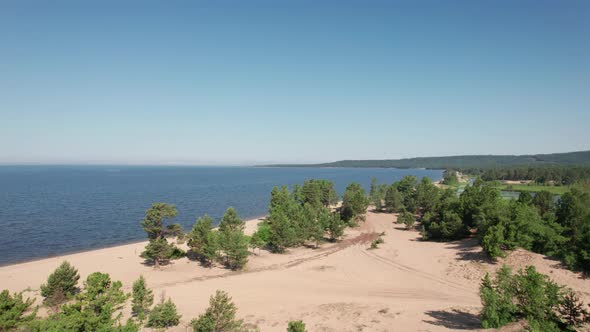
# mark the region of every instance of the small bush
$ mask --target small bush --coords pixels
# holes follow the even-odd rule
[[[175,246],[172,249],[172,251],[170,257],[172,260],[179,259],[185,257],[186,257],[186,251],[183,250]]]
[[[306,328],[304,323],[300,320],[296,321],[290,321],[288,324],[287,332],[306,332]]]
[[[380,237],[372,241],[370,248],[371,249],[377,249],[379,244],[385,243],[384,242],[384,240]]]
[[[155,306],[149,314],[147,325],[148,327],[165,328],[178,325],[180,321],[181,315],[178,315],[176,305],[169,298],[166,302],[163,301],[159,304]]]
[[[251,247],[256,248],[262,248],[268,245],[271,235],[271,229],[269,223],[265,221],[260,223],[257,230],[254,234],[252,234],[250,243]]]

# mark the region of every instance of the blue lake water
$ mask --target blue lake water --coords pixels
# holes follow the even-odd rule
[[[314,168],[204,167],[93,166],[0,166],[0,225],[3,234],[0,238],[0,265],[84,250],[110,246],[145,239],[145,234],[139,225],[146,209],[154,202],[165,202],[177,205],[178,215],[173,221],[181,224],[188,231],[197,218],[206,213],[218,220],[228,206],[234,207],[243,219],[258,217],[266,214],[271,188],[278,185],[293,185],[311,178],[319,178],[333,181],[340,195],[351,181],[359,182],[368,190],[372,176],[382,183],[389,183],[399,180],[405,175],[426,176],[434,180],[442,179],[442,170],[406,169]]]

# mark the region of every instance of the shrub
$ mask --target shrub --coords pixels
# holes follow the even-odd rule
[[[300,320],[296,321],[290,321],[288,324],[287,332],[306,332],[306,328],[304,323]]]
[[[155,306],[149,314],[147,325],[148,327],[165,328],[178,325],[180,321],[181,315],[178,315],[176,305],[169,298],[167,301],[163,301],[159,304]]]
[[[195,332],[225,332],[240,331],[242,325],[242,321],[235,318],[237,309],[230,296],[224,291],[217,290],[215,295],[210,297],[209,306],[204,314],[200,315],[198,319],[193,319],[191,324]]]
[[[77,270],[69,262],[65,261],[49,276],[46,284],[41,285],[41,294],[44,298],[44,302],[51,305],[57,305],[64,302],[65,300],[69,298],[78,291],[77,284],[80,277]]]
[[[264,221],[259,224],[257,230],[254,234],[252,234],[250,243],[252,248],[262,248],[268,245],[269,241],[270,241],[271,231],[270,225],[268,222]]]
[[[175,246],[173,246],[172,249],[172,251],[170,255],[170,259],[179,259],[185,257],[186,257],[186,251],[183,250]]]
[[[379,244],[385,243],[384,242],[384,240],[380,237],[372,241],[370,248],[371,249],[377,249]]]

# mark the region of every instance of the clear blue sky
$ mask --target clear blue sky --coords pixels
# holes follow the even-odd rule
[[[346,159],[376,159],[464,154],[519,154],[561,152],[590,149],[590,1],[551,0],[461,1],[105,1],[42,1],[0,0],[0,163],[246,164],[274,162],[310,162]]]

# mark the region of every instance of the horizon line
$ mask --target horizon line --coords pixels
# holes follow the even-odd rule
[[[379,161],[404,160],[424,158],[438,158],[459,157],[482,156],[517,156],[515,157],[577,153],[590,152],[590,149],[584,150],[568,151],[564,152],[515,154],[462,154],[450,155],[428,156],[419,156],[402,158],[362,159],[339,159],[330,161],[312,162],[254,162],[232,163],[221,163],[211,162],[207,163],[179,162],[121,162],[102,162],[98,161],[92,162],[77,161],[71,162],[37,162],[33,161],[25,162],[21,161],[11,162],[0,162],[0,166],[143,166],[150,167],[159,166],[190,167],[269,167],[286,165],[293,166],[298,166],[319,165],[345,161]]]

